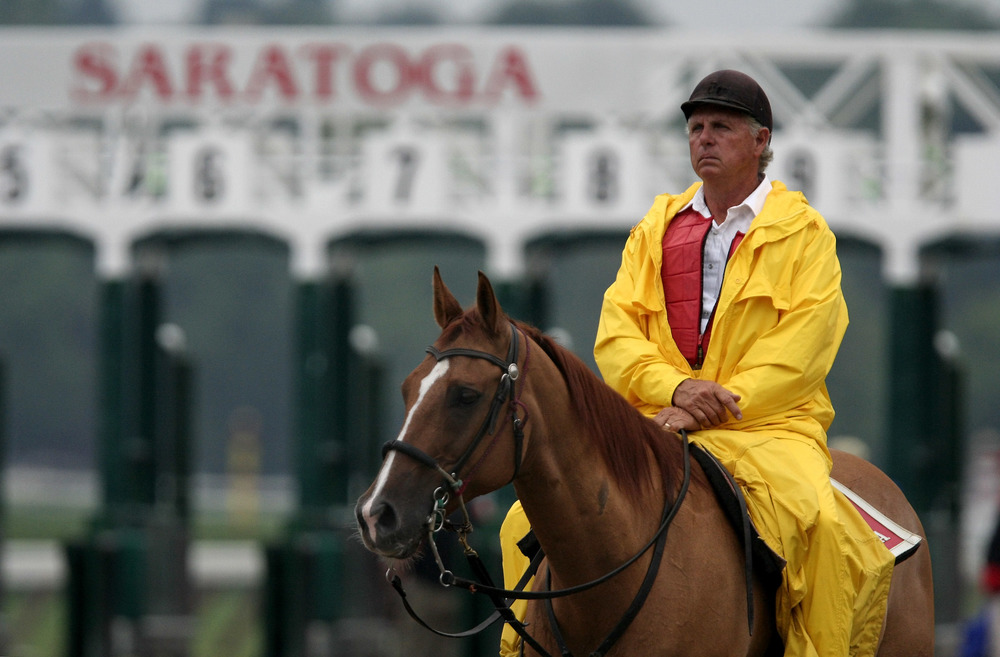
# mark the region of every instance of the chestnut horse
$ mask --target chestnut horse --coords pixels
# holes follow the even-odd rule
[[[409,560],[430,534],[428,523],[464,506],[464,501],[512,482],[546,557],[534,588],[566,589],[601,578],[638,554],[637,562],[593,588],[547,602],[529,600],[525,625],[535,647],[555,656],[567,649],[574,655],[591,655],[627,613],[656,557],[658,570],[644,602],[609,651],[609,655],[676,656],[724,656],[781,654],[774,624],[773,593],[756,577],[753,586],[753,629],[748,628],[748,599],[743,548],[700,467],[689,463],[684,442],[643,416],[589,370],[582,361],[534,328],[506,317],[487,278],[480,272],[476,307],[465,312],[434,270],[434,317],[443,330],[427,357],[402,383],[407,416],[397,439],[387,445],[381,471],[356,505],[360,533],[367,548],[389,560]],[[925,545],[895,568],[879,657],[930,657],[935,649],[930,556]],[[877,468],[851,455],[836,452],[833,475],[907,529],[925,535],[918,518],[897,487]],[[667,511],[675,507],[663,548],[648,550]]]

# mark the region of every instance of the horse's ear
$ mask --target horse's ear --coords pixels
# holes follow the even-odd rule
[[[433,307],[435,319],[440,328],[444,329],[455,319],[460,316],[463,312],[461,305],[443,282],[438,267],[435,265],[433,276]]]
[[[495,335],[501,335],[507,321],[489,280],[481,270],[479,274],[477,293],[477,306],[487,331]]]

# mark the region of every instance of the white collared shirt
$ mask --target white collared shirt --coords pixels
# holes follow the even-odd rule
[[[702,294],[702,303],[700,333],[704,334],[720,294],[724,271],[732,243],[737,233],[746,234],[754,217],[762,210],[767,195],[773,187],[769,178],[766,174],[757,188],[739,205],[729,208],[724,221],[720,224],[714,220],[707,234],[703,249]],[[703,187],[700,187],[691,201],[685,208],[690,207],[706,218],[710,218],[711,214],[705,201]]]

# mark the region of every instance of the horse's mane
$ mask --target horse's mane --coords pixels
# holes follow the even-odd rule
[[[535,327],[515,320],[515,325],[542,349],[557,366],[568,386],[574,411],[590,429],[590,435],[610,471],[624,492],[638,500],[639,495],[653,485],[653,470],[649,467],[647,447],[651,450],[666,481],[683,468],[683,457],[679,442],[629,404],[626,399],[602,381],[580,358]]]
[[[639,503],[641,494],[654,486],[653,470],[649,467],[647,445],[652,453],[665,481],[669,481],[683,468],[683,455],[678,441],[628,403],[626,399],[601,380],[579,357],[534,326],[508,317],[507,321],[511,322],[529,339],[537,344],[556,365],[566,382],[574,412],[589,429],[589,434],[611,473],[624,493]],[[474,308],[465,313],[443,331],[439,339],[445,342],[453,341],[457,334],[482,331],[484,324],[478,310]],[[667,495],[672,498],[673,491],[667,485]]]

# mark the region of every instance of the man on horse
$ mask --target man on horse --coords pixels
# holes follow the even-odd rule
[[[772,114],[768,98],[756,81],[741,72],[722,70],[704,77],[681,108],[686,118],[692,168],[701,180],[679,195],[658,195],[646,216],[630,232],[617,276],[605,295],[594,354],[606,382],[668,431],[689,430],[691,439],[715,455],[734,476],[746,495],[749,513],[764,541],[787,562],[776,598],[776,622],[787,655],[826,657],[875,655],[886,608],[894,557],[830,483],[831,460],[825,434],[835,414],[824,383],[848,323],[834,236],[822,216],[805,199],[764,173],[771,159]],[[526,522],[514,507],[502,532],[506,579],[519,577],[512,541],[523,535]],[[514,638],[506,634],[500,654],[515,654]]]

